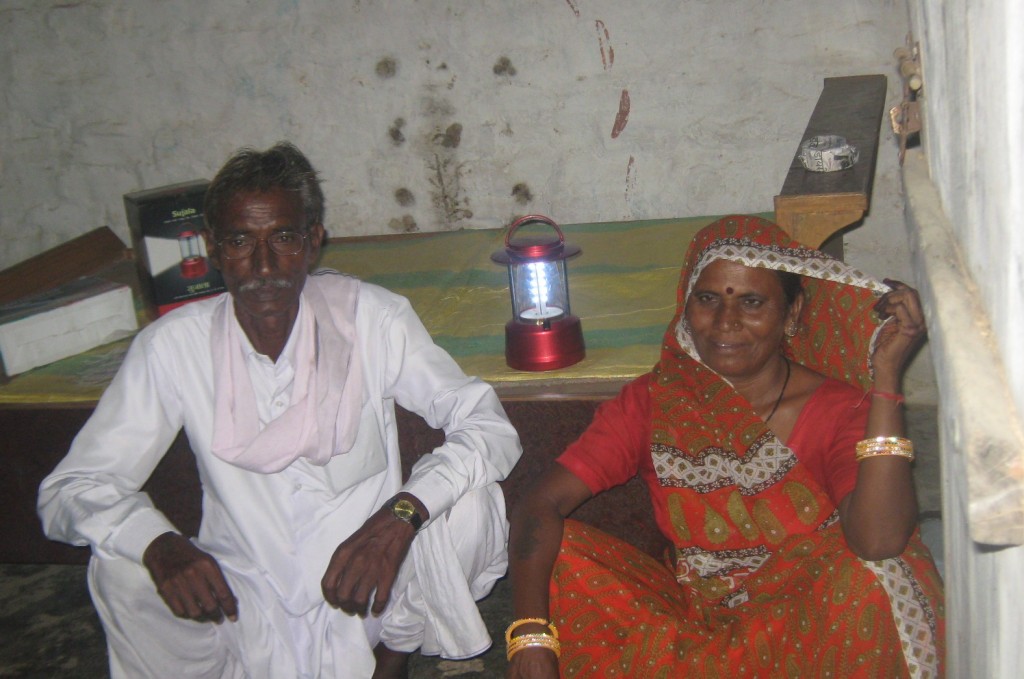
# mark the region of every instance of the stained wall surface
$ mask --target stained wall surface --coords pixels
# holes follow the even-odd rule
[[[910,18],[903,0],[855,0],[835,4],[804,0],[646,0],[641,4],[607,0],[479,0],[317,0],[221,1],[98,0],[67,3],[5,0],[0,12],[0,269],[105,223],[129,243],[122,198],[125,193],[211,175],[239,146],[265,147],[282,138],[296,142],[322,172],[328,203],[327,226],[331,236],[503,226],[522,213],[537,212],[568,223],[770,211],[825,77],[870,73],[889,75],[889,106],[901,97],[892,52],[905,43]],[[887,123],[883,128],[871,211],[864,224],[846,235],[847,260],[874,274],[910,278],[894,139]],[[911,375],[910,393],[929,382]]]

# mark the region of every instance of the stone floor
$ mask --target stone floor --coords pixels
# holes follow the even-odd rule
[[[103,632],[90,600],[85,583],[85,567],[74,565],[6,565],[0,565],[0,677],[15,677],[27,679],[102,679],[109,676]],[[490,651],[473,659],[455,662],[414,655],[411,667],[411,679],[470,679],[480,677],[502,677],[505,666],[503,632],[512,615],[507,581],[499,582],[491,595],[479,604],[492,638],[500,641]]]
[[[108,676],[103,633],[88,596],[83,566],[25,565],[0,565],[0,677],[100,679]],[[411,674],[413,679],[502,677],[505,664],[502,634],[511,616],[509,584],[503,580],[498,583],[493,593],[479,604],[495,644],[489,652],[470,660],[455,662],[423,657],[414,657]],[[908,411],[908,426],[918,452],[915,475],[922,516],[928,518],[923,529],[928,543],[937,559],[941,559],[941,526],[936,520],[940,511],[940,477],[935,409],[911,407]]]

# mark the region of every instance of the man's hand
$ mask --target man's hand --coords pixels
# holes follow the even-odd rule
[[[238,621],[238,603],[215,559],[180,534],[168,532],[154,539],[144,552],[143,563],[149,571],[160,595],[174,614],[178,617],[200,621],[211,621],[219,624],[226,617],[232,621]]]
[[[370,613],[380,615],[387,605],[395,579],[415,536],[415,531],[411,525],[395,517],[386,505],[372,515],[364,524],[335,550],[321,583],[324,598],[332,606],[351,614],[366,616],[371,593],[376,589]],[[404,493],[399,496],[409,500],[417,507],[422,518],[427,519],[426,511],[418,499]]]

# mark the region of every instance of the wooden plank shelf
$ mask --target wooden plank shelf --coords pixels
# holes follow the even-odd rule
[[[795,153],[781,191],[774,199],[776,222],[797,240],[812,247],[820,247],[829,237],[862,219],[869,207],[887,84],[884,74],[825,78],[822,92]],[[859,160],[852,168],[834,172],[813,172],[805,169],[799,159],[800,144],[811,137],[828,134],[842,136],[859,151]]]

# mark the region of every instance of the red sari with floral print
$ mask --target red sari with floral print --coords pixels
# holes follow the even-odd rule
[[[700,362],[682,319],[688,292],[706,264],[718,258],[803,274],[806,299],[801,331],[786,347],[788,357],[821,373],[864,389],[871,384],[869,357],[879,321],[871,309],[884,286],[821,253],[800,247],[775,225],[754,217],[733,216],[715,222],[694,237],[679,286],[677,315],[667,331],[661,357],[650,382],[650,453],[655,472],[651,496],[668,514],[673,551],[668,566],[595,529],[569,520],[551,583],[551,615],[562,636],[561,672],[567,677],[904,677],[934,677],[942,674],[944,628],[941,581],[928,552],[916,533],[902,556],[876,562],[862,561],[849,550],[839,524],[837,506],[805,464],[772,432],[730,384]]]

